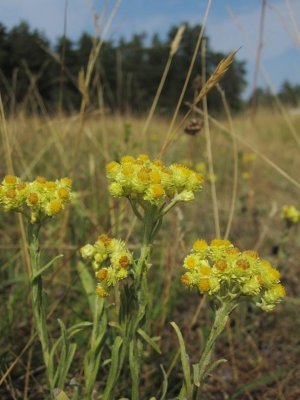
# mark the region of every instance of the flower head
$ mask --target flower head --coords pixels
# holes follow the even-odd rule
[[[95,271],[95,275],[98,282],[96,290],[96,294],[100,297],[105,297],[109,295],[110,288],[116,285],[118,281],[124,280],[128,276],[133,265],[133,257],[131,252],[127,248],[124,242],[113,238],[111,238],[102,233],[94,244],[87,244],[80,249],[81,255],[83,259],[90,261]]]
[[[299,223],[300,219],[300,211],[295,208],[297,207],[290,205],[284,205],[282,209],[281,218],[286,221],[290,225]]]
[[[60,213],[64,208],[66,204],[70,202],[72,196],[71,189],[72,181],[68,178],[63,178],[55,181],[47,181],[44,177],[38,176],[33,182],[24,182],[18,177],[10,175],[6,175],[0,185],[0,203],[6,212],[11,211],[21,212],[27,216],[31,223],[40,222],[43,218],[55,216]]]
[[[111,182],[109,189],[111,195],[115,197],[120,197],[124,196],[143,205],[148,204],[159,206],[175,199],[177,201],[190,201],[194,199],[194,193],[202,189],[204,179],[202,174],[196,172],[181,164],[173,164],[168,167],[163,164],[160,160],[150,160],[147,155],[141,154],[136,158],[129,156],[124,156],[119,163],[114,161],[108,163],[106,167],[107,177]]]
[[[258,306],[267,311],[272,310],[276,304],[280,302],[285,295],[284,289],[280,282],[280,272],[275,268],[266,260],[261,259],[255,251],[250,250],[242,252],[227,240],[214,239],[209,245],[203,240],[197,240],[194,244],[192,249],[185,259],[183,266],[186,271],[181,279],[182,284],[190,288],[195,287],[203,294],[209,295],[212,298],[224,300],[248,298],[254,300]]]

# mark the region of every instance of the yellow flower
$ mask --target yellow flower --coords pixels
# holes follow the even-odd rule
[[[117,183],[118,182],[114,182],[110,184],[108,189],[110,194],[114,197],[119,197],[123,196],[124,192],[124,191],[121,184]]]
[[[196,240],[193,245],[193,249],[196,251],[200,251],[204,250],[208,248],[208,245],[206,241],[204,240]]]
[[[300,219],[300,212],[294,206],[290,205],[284,205],[282,209],[281,218],[285,220],[286,222],[291,224],[295,224],[299,223]]]
[[[97,279],[99,279],[101,281],[106,279],[108,275],[108,270],[107,268],[103,268],[101,269],[98,271],[97,271],[96,275]]]
[[[149,160],[149,156],[146,154],[140,154],[137,158],[138,160],[147,161]]]
[[[193,285],[193,281],[192,276],[190,273],[185,273],[185,274],[181,276],[181,281],[183,285],[189,287]]]
[[[257,158],[255,153],[248,152],[250,153],[244,153],[243,158],[243,160],[242,160],[244,164],[248,164],[251,163],[257,159],[255,158]]]
[[[41,176],[37,176],[35,179],[35,181],[41,184],[47,183],[46,182],[46,178]]]
[[[82,258],[87,259],[89,259],[93,257],[95,253],[94,245],[93,247],[91,244],[84,245],[86,246],[81,247],[80,251]]]
[[[209,278],[200,278],[199,282],[198,283],[198,287],[200,292],[203,293],[207,293],[209,291],[210,287],[210,285]]]
[[[6,175],[4,178],[4,183],[7,185],[13,185],[17,183],[17,177],[12,175]]]
[[[224,260],[220,260],[222,259],[218,260],[217,260],[214,265],[216,269],[222,272],[226,270],[227,268],[227,262]]]
[[[59,198],[60,198],[64,200],[68,198],[69,194],[69,190],[63,187],[58,190],[58,194]]]
[[[59,214],[62,209],[62,205],[61,201],[57,199],[52,199],[47,206],[47,214],[51,216],[53,216]]]
[[[122,157],[121,160],[121,164],[130,164],[134,162],[135,161],[134,157],[130,156],[127,155],[127,156]]]
[[[126,247],[125,242],[111,238],[105,234],[101,234],[98,238],[94,245],[88,244],[82,247],[80,251],[82,258],[90,261],[95,271],[96,279],[101,282],[98,284],[96,292],[98,296],[103,297],[108,296],[110,288],[116,285],[120,281],[128,277],[129,274],[133,265],[133,257],[130,251]]]
[[[210,244],[211,247],[230,247],[233,245],[230,242],[230,241],[222,239],[213,239]]]
[[[107,297],[109,294],[109,292],[105,289],[99,284],[98,284],[96,288],[96,293],[98,297],[103,298]]]
[[[151,184],[149,187],[149,188],[144,197],[144,200],[148,201],[153,204],[158,204],[163,200],[165,196],[165,192],[162,185],[157,183],[158,184]]]
[[[6,194],[5,194],[8,199],[15,199],[16,197],[16,191],[14,189],[10,189],[8,190],[7,190]]]
[[[194,269],[197,265],[198,261],[196,256],[192,254],[193,255],[189,255],[185,258],[184,263],[185,268],[190,269]]]
[[[173,200],[176,202],[181,201],[192,201],[196,192],[202,189],[203,181],[203,175],[195,172],[185,166],[178,164],[173,164],[169,167],[165,166],[160,159],[151,161],[146,154],[142,154],[135,158],[129,155],[122,157],[120,164],[114,161],[107,164],[106,168],[107,178],[111,180],[109,191],[113,197],[119,197],[124,196],[138,203],[143,207],[146,201],[153,205],[160,206],[164,203]]]
[[[277,304],[286,296],[286,292],[284,287],[280,284],[276,284],[264,293],[260,307],[266,311],[271,311],[275,306]]]
[[[38,203],[38,197],[37,193],[29,193],[28,198],[27,196],[27,200],[29,204],[29,205],[33,205]]]
[[[250,174],[249,172],[243,172],[242,175],[242,179],[245,180],[249,180],[251,175]]]
[[[246,296],[264,310],[268,311],[274,308],[275,304],[281,301],[285,294],[284,288],[280,283],[280,272],[275,268],[266,260],[261,260],[257,253],[253,250],[249,250],[242,252],[238,249],[237,250],[229,240],[213,239],[209,246],[205,240],[197,240],[194,244],[190,254],[186,256],[183,266],[187,272],[184,273],[181,280],[185,286],[198,288],[201,294],[205,294],[220,301],[227,301],[229,298],[237,302]]]
[[[70,190],[71,180],[68,178],[63,178],[54,182],[55,181],[48,181],[43,177],[37,176],[33,182],[24,182],[18,177],[7,175],[3,180],[0,186],[0,203],[6,212],[12,210],[25,213],[24,214],[29,216],[29,222],[32,223],[39,222],[43,217],[56,215],[62,211],[64,207],[72,198]]]

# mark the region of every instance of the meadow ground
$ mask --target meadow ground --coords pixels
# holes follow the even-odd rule
[[[300,332],[299,303],[300,299],[299,226],[292,227],[287,231],[280,215],[283,204],[293,204],[299,208],[299,189],[300,149],[289,126],[279,112],[260,109],[254,123],[246,113],[236,116],[233,121],[233,128],[238,148],[238,169],[237,194],[229,239],[242,249],[256,249],[261,256],[269,259],[280,269],[287,294],[285,302],[268,315],[252,306],[241,307],[234,312],[217,347],[217,355],[229,360],[214,372],[204,386],[205,399],[275,399],[296,400],[300,398],[299,342]],[[40,174],[50,179],[71,175],[76,194],[73,203],[65,214],[46,227],[42,234],[42,248],[47,257],[61,253],[65,255],[46,276],[45,285],[51,312],[48,321],[52,338],[57,335],[57,318],[62,319],[66,325],[89,319],[88,301],[76,272],[76,266],[80,258],[78,250],[85,243],[95,241],[99,233],[106,232],[113,236],[123,238],[133,250],[139,248],[139,222],[132,217],[129,204],[123,199],[112,199],[108,196],[105,164],[126,154],[148,153],[152,159],[158,156],[169,125],[168,118],[154,119],[145,138],[141,134],[145,119],[129,115],[90,114],[83,120],[78,117],[29,117],[21,113],[6,120],[6,132],[1,150],[1,177],[7,173],[7,157],[10,150],[15,174],[28,180]],[[218,118],[210,122],[214,171],[213,177],[207,173],[207,151],[204,131],[192,137],[180,131],[163,156],[166,163],[179,162],[204,172],[207,178],[202,192],[198,194],[194,202],[178,206],[168,214],[156,241],[156,247],[153,254],[149,293],[154,336],[161,336],[160,346],[164,353],[159,357],[148,349],[142,375],[143,399],[156,395],[159,390],[160,374],[158,365],[163,364],[167,371],[178,348],[176,336],[169,323],[174,320],[182,329],[192,361],[200,353],[212,316],[207,303],[195,291],[188,292],[180,286],[181,265],[194,240],[201,237],[210,240],[216,236],[210,186],[215,182],[221,233],[222,237],[225,233],[228,221],[234,179],[233,144],[226,119]],[[9,367],[13,366],[0,388],[0,399],[44,399],[45,383],[39,344],[36,339],[30,340],[33,334],[32,321],[24,245],[21,239],[19,222],[16,215],[2,213],[0,220],[1,250],[1,270],[0,370],[3,376]],[[73,377],[80,384],[82,377],[82,359],[89,332],[83,332],[76,339],[79,349],[69,375],[69,382]],[[178,361],[169,383],[171,399],[180,384],[181,369]],[[300,116],[290,116],[289,123],[299,132]],[[126,378],[120,384],[120,393],[126,393]],[[101,391],[104,366],[97,383]]]

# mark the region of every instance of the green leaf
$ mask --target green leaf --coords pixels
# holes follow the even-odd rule
[[[69,400],[69,398],[65,392],[59,389],[54,389],[54,395],[56,400]]]
[[[162,390],[162,394],[160,398],[160,400],[165,400],[167,392],[168,386],[168,378],[167,374],[164,369],[163,365],[160,365],[160,367],[162,371],[163,377]]]
[[[122,338],[119,336],[117,336],[114,342],[112,349],[112,353],[111,364],[108,376],[106,385],[103,396],[103,400],[111,400],[112,398],[111,394],[113,389],[114,389],[116,378],[118,377],[119,371],[119,356],[120,348],[123,342]]]
[[[67,329],[68,338],[70,339],[78,333],[82,331],[83,329],[88,328],[93,326],[93,323],[88,321],[85,321],[78,323]]]
[[[183,370],[186,393],[187,398],[191,398],[192,394],[192,385],[190,368],[189,361],[189,357],[186,351],[184,340],[179,328],[175,322],[171,322],[171,325],[175,331],[178,338],[180,350],[181,358],[181,362]]]
[[[161,354],[161,350],[160,349],[153,339],[142,329],[140,327],[137,332],[145,341],[148,344],[159,354]]]
[[[61,330],[61,334],[52,347],[50,352],[49,363],[51,374],[53,374],[54,367],[56,358],[55,354],[59,346],[61,346],[58,357],[58,363],[55,374],[53,380],[57,388],[63,388],[70,368],[76,352],[77,347],[76,343],[70,344],[70,338],[87,326],[90,326],[90,323],[84,322],[75,325],[68,330],[66,328],[63,322],[59,318],[58,320]]]
[[[213,372],[214,368],[215,369],[220,365],[227,362],[227,360],[225,359],[219,359],[212,363],[212,365],[208,368],[206,372],[206,376]]]
[[[138,343],[133,340],[131,340],[129,346],[129,362],[131,377],[132,390],[131,395],[132,400],[138,400],[139,396],[139,375],[140,373],[139,369],[140,365],[139,358],[138,350],[137,349]]]
[[[49,262],[44,266],[42,267],[37,271],[35,271],[32,277],[32,283],[47,270],[59,259],[63,257],[63,255],[58,255]]]
[[[96,294],[95,291],[95,280],[92,276],[85,264],[81,262],[78,262],[76,266],[81,282],[86,293],[88,297],[89,304],[91,312],[94,313],[95,305]]]

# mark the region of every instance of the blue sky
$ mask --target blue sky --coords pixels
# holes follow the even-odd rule
[[[247,61],[247,79],[249,83],[245,96],[250,93],[253,79],[260,18],[261,0],[213,0],[206,28],[206,33],[210,38],[210,43],[213,50],[228,52],[241,47],[237,57]],[[292,27],[292,23],[288,10],[288,3],[292,9],[295,21],[300,31],[300,0],[268,0],[268,6],[266,10],[264,45],[262,56],[262,62],[277,90],[286,78],[293,83],[300,83],[300,38]],[[206,0],[121,0],[121,5],[105,37],[117,40],[120,36],[130,37],[132,33],[146,31],[150,37],[156,31],[164,38],[170,26],[185,21],[191,24],[201,23],[206,5]],[[63,24],[65,0],[0,0],[0,21],[8,27],[15,25],[22,19],[28,21],[32,27],[42,30],[53,43],[63,33]],[[94,32],[93,8],[104,15],[103,21],[106,22],[115,2],[114,0],[68,0],[68,11],[67,34],[75,41],[83,31]],[[263,86],[264,80],[260,78],[259,84]]]

